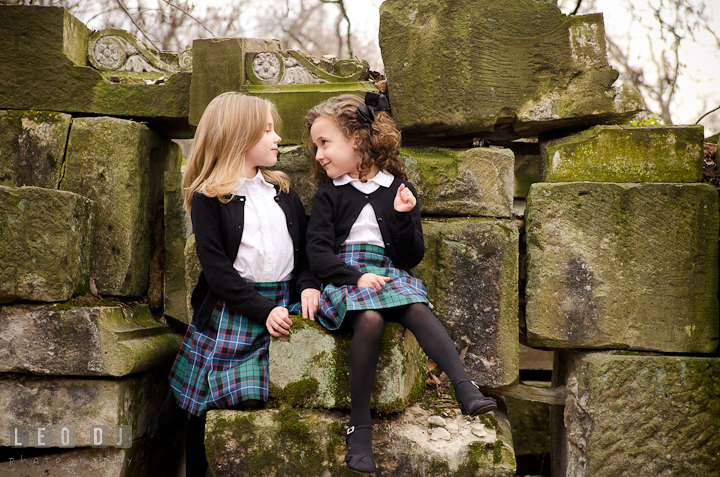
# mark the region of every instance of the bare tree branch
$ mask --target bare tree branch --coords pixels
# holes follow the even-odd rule
[[[138,31],[142,33],[143,35],[151,44],[156,50],[161,51],[150,38],[145,32],[143,28],[140,27],[128,10],[122,1],[123,0],[116,0],[116,1],[125,14],[126,14]]]

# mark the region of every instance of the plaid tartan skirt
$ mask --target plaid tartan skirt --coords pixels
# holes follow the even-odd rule
[[[195,415],[204,415],[207,410],[228,408],[242,401],[252,399],[267,401],[269,388],[268,355],[270,336],[266,327],[227,307],[224,301],[218,300],[210,320],[203,331],[198,330],[193,323],[189,325],[169,377],[170,385],[181,408]],[[286,306],[291,314],[297,314],[300,308],[299,302],[288,307],[290,295],[290,281],[249,283],[262,295],[280,306]]]
[[[365,244],[354,244],[341,247],[338,255],[343,261],[365,273],[371,273],[392,278],[378,291],[373,289],[347,285],[339,287],[329,284],[324,287],[320,300],[320,306],[318,318],[322,325],[331,330],[336,330],[341,326],[347,311],[386,309],[416,303],[428,303],[426,286],[422,281],[395,267],[392,262],[384,253],[384,249],[378,246]]]

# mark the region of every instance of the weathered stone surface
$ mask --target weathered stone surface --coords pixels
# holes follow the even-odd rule
[[[12,5],[4,6],[0,20],[0,109],[29,109],[83,114],[122,116],[148,122],[155,129],[170,137],[190,137],[193,133],[187,122],[191,74],[182,72],[172,75],[165,84],[146,85],[141,81],[136,84],[112,83],[99,72],[88,65],[87,54],[88,38],[91,32],[64,8]]]
[[[23,187],[19,188],[0,186],[0,276],[0,304],[20,300],[45,301],[64,301],[74,295],[88,292],[89,284],[93,218],[91,200],[73,193],[34,187]]]
[[[184,255],[185,257],[185,279],[187,294],[186,301],[188,312],[188,318],[191,319],[193,314],[193,309],[191,305],[191,297],[194,289],[197,284],[200,273],[202,270],[196,251],[195,238],[194,234],[191,234],[188,239],[185,245]]]
[[[294,406],[329,408],[350,408],[350,398],[347,360],[351,336],[346,334],[330,333],[317,323],[298,316],[292,316],[293,322],[288,339],[271,339],[269,355],[269,371],[271,382],[271,400]],[[419,398],[425,383],[425,356],[411,332],[396,323],[387,323],[380,347],[380,355],[371,397],[371,407],[380,412],[398,412]]]
[[[97,376],[124,376],[171,363],[179,348],[181,337],[170,332],[167,326],[159,323],[153,318],[147,305],[124,306],[114,305],[103,305],[87,307],[72,307],[69,303],[46,305],[17,305],[0,307],[0,372],[9,372],[60,375]]]
[[[245,51],[261,51],[281,48],[279,40],[269,40],[246,38],[221,38],[219,39],[197,39],[193,41],[193,71],[190,89],[191,97],[189,112],[189,122],[193,125],[197,125],[205,109],[212,99],[225,92],[232,91],[241,91],[245,89],[246,66],[245,61]]]
[[[55,112],[35,111],[9,111],[0,111],[0,185],[19,187],[24,186],[34,186],[56,190],[61,178],[66,144],[71,121],[70,115]]]
[[[531,348],[520,343],[519,346],[519,361],[521,370],[543,370],[550,371],[553,369],[554,355],[553,351],[537,349]]]
[[[278,161],[276,165],[273,169],[282,171],[289,175],[291,182],[291,186],[298,194],[303,204],[308,215],[311,213],[312,203],[317,186],[310,182],[311,168],[311,163],[306,148],[302,146],[279,147]]]
[[[456,219],[452,220],[423,220],[426,250],[425,259],[414,270],[415,275],[424,280],[428,287],[428,299],[434,305],[433,312],[443,324],[458,350],[468,347],[464,362],[470,376],[481,386],[497,387],[515,383],[518,378],[518,297],[517,290],[519,233],[516,222],[511,220]]]
[[[207,419],[205,445],[209,463],[214,476],[270,476],[281,475],[344,476],[357,475],[347,469],[343,460],[346,450],[344,439],[346,416],[336,411],[297,410],[290,408],[249,412],[233,411],[209,411]],[[427,422],[432,413],[416,405],[402,412],[375,419],[373,434],[373,450],[380,474],[400,477],[423,476],[514,476],[516,467],[510,428],[506,414],[500,411],[481,417],[465,418],[449,410],[445,419],[445,427],[435,427]]]
[[[190,321],[187,304],[187,288],[185,276],[185,246],[187,239],[192,232],[192,227],[190,218],[183,206],[182,186],[182,172],[165,172],[164,179],[164,289],[164,314],[186,324]]]
[[[411,181],[417,186],[422,215],[512,217],[514,155],[509,149],[495,148],[476,148],[460,150],[432,148],[401,149],[401,156]]]
[[[531,185],[540,181],[540,174],[542,166],[542,158],[538,155],[516,154],[514,169],[514,198],[526,198],[528,192]]]
[[[143,435],[155,413],[159,410],[167,392],[167,370],[114,379],[75,379],[60,377],[56,378],[9,374],[0,375],[0,446],[9,446],[12,426],[59,425],[76,426],[76,447],[88,447],[91,443],[92,426],[104,425],[111,429],[118,425],[128,425],[132,427],[133,441]]]
[[[510,397],[505,397],[508,415],[512,430],[514,451],[516,456],[527,455],[550,454],[551,450],[551,422],[550,417],[551,405],[544,403],[518,399]]]
[[[364,97],[368,91],[378,93],[377,89],[372,82],[358,82],[354,83],[332,83],[305,85],[270,86],[248,85],[246,93],[271,101],[277,106],[278,112],[282,120],[278,133],[281,137],[281,145],[293,145],[302,144],[302,134],[304,130],[304,117],[311,108],[332,97],[344,94],[354,94]]]
[[[48,449],[52,451],[37,457],[28,457],[27,449],[17,448],[5,462],[0,462],[0,473],[6,472],[13,476],[34,477],[60,476],[65,477],[123,477],[156,475],[161,476],[186,475],[179,472],[180,460],[175,452],[160,453],[145,444],[144,438],[133,442],[131,448],[91,448],[87,447],[53,452],[57,449]]]
[[[556,6],[529,0],[502,2],[487,0],[470,3],[458,0],[427,2],[420,0],[388,0],[381,5],[379,40],[386,72],[394,119],[403,132],[404,140],[449,136],[487,137],[496,139],[529,136],[570,125],[581,126],[623,121],[645,107],[639,93],[632,88],[611,86],[619,75],[608,66],[602,14],[565,17]]]
[[[599,477],[676,475],[706,477],[716,476],[720,465],[720,440],[716,437],[720,423],[720,358],[677,356],[616,352],[563,353],[554,374],[557,384],[567,384],[568,394],[564,411],[554,412],[553,453],[553,475],[579,477],[588,476]]]
[[[581,181],[606,182],[700,182],[703,176],[703,126],[624,126],[596,126],[583,132],[550,142],[546,144],[542,178],[546,182],[577,182]]]
[[[681,353],[710,353],[718,346],[718,194],[714,188],[706,184],[539,183],[532,186],[528,197],[526,317],[528,342],[530,346],[560,348],[624,348]]]
[[[100,294],[128,296],[142,296],[147,289],[153,224],[158,212],[158,205],[162,203],[163,170],[180,169],[180,148],[138,123],[115,118],[99,117],[94,118],[77,118],[73,121],[68,142],[65,172],[60,188],[81,194],[93,200],[95,213],[94,255],[91,272]]]

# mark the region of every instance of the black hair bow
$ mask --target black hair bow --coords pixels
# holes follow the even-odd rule
[[[390,111],[389,101],[385,95],[369,92],[365,95],[365,105],[357,108],[358,119],[364,124],[370,127],[375,120],[375,111]]]

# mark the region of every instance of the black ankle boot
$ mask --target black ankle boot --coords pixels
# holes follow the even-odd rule
[[[349,426],[346,435],[346,443],[348,447],[348,452],[345,457],[345,461],[349,469],[355,472],[362,473],[374,473],[376,469],[374,457],[372,450],[372,426],[367,425]],[[356,435],[356,431],[360,431]]]
[[[479,390],[478,386],[471,380],[464,379],[460,381],[454,386],[456,397],[459,403],[463,415],[476,416],[497,409],[497,403],[494,398],[484,396]]]

